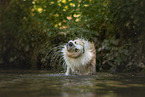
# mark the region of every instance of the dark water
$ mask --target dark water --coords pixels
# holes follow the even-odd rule
[[[144,76],[137,76],[129,74],[122,74],[114,75],[106,73],[98,73],[97,75],[85,76],[79,76],[75,75],[69,76],[65,76],[62,72],[61,74],[41,73],[22,73],[24,74],[18,73],[0,73],[0,97],[145,97],[145,80]]]

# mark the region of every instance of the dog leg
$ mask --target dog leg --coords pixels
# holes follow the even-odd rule
[[[94,74],[96,74],[96,58],[94,56],[94,58],[91,64],[92,64],[93,75]]]
[[[71,73],[71,68],[69,67],[67,67],[67,71],[66,71],[65,75],[70,75]]]

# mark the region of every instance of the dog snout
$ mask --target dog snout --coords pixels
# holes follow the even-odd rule
[[[74,45],[72,44],[74,43],[70,42],[67,44],[71,47]]]

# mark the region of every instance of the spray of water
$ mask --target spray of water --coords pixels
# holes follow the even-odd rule
[[[47,57],[50,67],[51,65],[54,69],[58,69],[58,67],[60,67],[64,69],[65,69],[66,65],[65,60],[64,62],[63,56],[61,50],[63,49],[64,45],[60,45],[58,46],[53,48],[49,50],[49,51],[45,57]]]

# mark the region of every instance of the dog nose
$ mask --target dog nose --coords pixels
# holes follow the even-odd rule
[[[72,44],[74,43],[70,42],[68,44],[70,47],[74,45]]]

